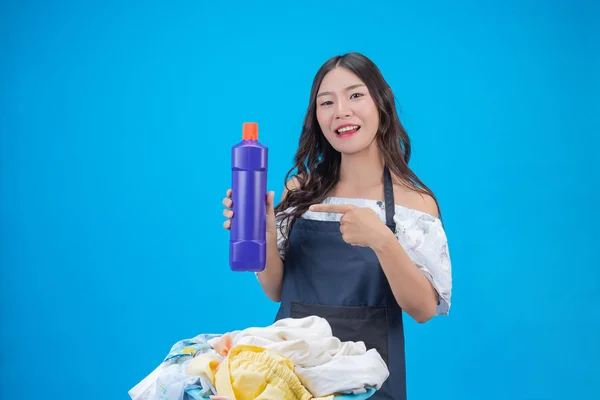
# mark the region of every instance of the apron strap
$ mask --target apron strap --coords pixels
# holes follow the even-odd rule
[[[391,174],[387,165],[384,169],[384,194],[386,217],[386,225],[395,233],[396,229],[396,225],[394,220],[395,208],[395,202],[394,198],[393,185],[392,181]]]

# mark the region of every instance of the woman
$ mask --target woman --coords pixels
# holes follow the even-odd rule
[[[317,315],[327,319],[335,336],[344,341],[363,341],[368,348],[376,348],[388,365],[390,377],[372,399],[406,399],[403,311],[422,324],[435,316],[449,313],[451,291],[451,266],[445,233],[439,217],[439,206],[433,193],[408,167],[411,150],[409,139],[398,118],[392,91],[374,63],[363,55],[350,53],[329,59],[316,74],[293,168],[289,171],[280,204],[274,209],[273,192],[267,194],[267,266],[257,276],[268,298],[281,303],[276,319]],[[224,200],[225,229],[230,229],[231,190]],[[287,180],[293,170],[298,170],[291,180]]]

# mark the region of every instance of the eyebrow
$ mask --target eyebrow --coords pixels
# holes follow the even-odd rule
[[[344,90],[349,91],[358,87],[365,86],[365,85],[361,83],[362,84],[357,84],[349,86]],[[332,92],[322,92],[317,95],[317,98],[322,96],[331,95],[332,95]]]

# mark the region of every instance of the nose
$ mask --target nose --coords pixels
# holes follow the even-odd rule
[[[335,118],[338,119],[345,118],[351,116],[352,114],[351,110],[347,101],[343,100],[341,100],[337,102],[337,106],[335,112]]]

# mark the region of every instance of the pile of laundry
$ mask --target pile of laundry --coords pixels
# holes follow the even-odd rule
[[[254,327],[221,335],[215,334],[203,334],[176,343],[162,363],[149,375],[128,392],[132,400],[258,400],[298,399],[303,400],[361,400],[370,397],[385,381],[389,375],[387,365],[375,349],[366,349],[364,342],[343,342],[333,336],[329,323],[323,318],[312,316],[298,319],[289,318],[280,320],[267,327]]]

